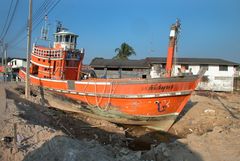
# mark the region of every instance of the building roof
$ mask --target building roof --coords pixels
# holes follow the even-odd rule
[[[96,67],[103,68],[107,67],[110,68],[120,68],[118,67],[125,68],[148,68],[152,65],[150,64],[165,64],[166,62],[166,58],[164,57],[146,57],[148,58],[137,60],[122,60],[110,59],[98,58],[94,58],[90,64],[91,67],[96,68]],[[239,66],[239,64],[237,63],[221,59],[209,58],[177,58],[176,60],[176,64],[198,65],[228,65]]]
[[[180,64],[197,65],[230,65],[237,66],[240,64],[233,62],[221,59],[211,58],[176,58],[176,64]],[[166,58],[162,57],[147,57],[145,60],[149,63],[151,64],[158,63],[166,63]]]
[[[149,68],[149,64],[144,60],[146,59],[134,60],[123,60],[109,59],[99,58],[95,58],[91,61],[90,66],[93,67],[99,67],[106,68],[104,67],[113,68],[120,68],[118,67],[125,68]]]

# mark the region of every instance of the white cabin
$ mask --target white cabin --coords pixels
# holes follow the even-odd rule
[[[76,49],[77,41],[77,37],[79,36],[66,30],[61,30],[60,32],[56,32],[54,35],[55,38],[54,43],[54,48],[61,48],[66,50],[67,49]]]

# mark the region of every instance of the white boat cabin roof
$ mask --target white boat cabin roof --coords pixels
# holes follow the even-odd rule
[[[78,37],[79,36],[74,33],[70,32],[66,30],[62,30],[62,31],[54,33],[54,35],[69,35]]]

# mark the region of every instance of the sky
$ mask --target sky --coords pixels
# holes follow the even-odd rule
[[[178,44],[178,50],[175,57],[202,58],[218,58],[240,63],[240,1],[238,0],[147,0],[60,0],[54,9],[48,14],[49,32],[49,38],[53,41],[53,36],[56,26],[56,21],[61,21],[64,27],[79,35],[77,48],[85,48],[84,64],[89,64],[94,57],[112,58],[116,55],[115,49],[125,42],[132,46],[136,50],[136,55],[129,58],[132,59],[143,59],[147,57],[166,57],[169,37],[170,27],[175,22],[178,17],[181,21],[181,33]],[[26,53],[27,41],[26,36],[27,30],[23,27],[26,25],[28,13],[28,0],[19,0],[15,15],[4,40],[8,45],[8,55],[12,57],[26,57]],[[33,13],[34,17],[32,43],[36,42],[40,44],[39,38],[41,28],[44,24],[44,21],[40,21],[39,17],[43,18],[47,9],[41,9],[40,6],[47,0],[33,0]],[[11,0],[1,0],[0,13],[0,32],[2,32],[8,13]],[[18,0],[13,0],[14,3]],[[57,2],[58,0],[51,0]],[[41,22],[36,26],[39,21]]]

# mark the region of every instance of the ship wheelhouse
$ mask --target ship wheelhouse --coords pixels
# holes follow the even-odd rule
[[[59,80],[79,80],[81,72],[83,56],[84,56],[84,49],[80,50],[76,49],[77,39],[78,35],[76,35],[70,32],[63,30],[59,31],[54,34],[55,39],[54,44],[52,48],[36,45],[34,45],[31,55],[31,62],[30,73],[40,78],[45,78]]]

